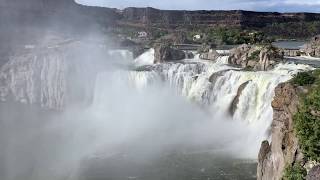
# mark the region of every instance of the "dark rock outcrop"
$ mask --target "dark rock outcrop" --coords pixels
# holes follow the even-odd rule
[[[256,47],[245,44],[231,50],[231,55],[230,55],[228,60],[229,64],[236,65],[245,68],[249,66],[253,68],[257,63],[258,59],[255,58],[249,59],[255,51],[259,51],[260,50]]]
[[[233,100],[229,109],[230,114],[233,116],[237,109],[238,103],[239,103],[239,99],[243,91],[247,86],[250,82],[251,81],[248,81],[244,83],[239,86],[236,97]]]
[[[214,83],[216,82],[219,77],[223,76],[225,72],[230,71],[228,70],[222,70],[224,71],[220,71],[212,74],[209,78],[209,82]]]
[[[289,164],[293,164],[297,162],[302,162],[303,156],[300,149],[299,150],[298,140],[294,133],[293,128],[293,115],[297,112],[299,103],[299,97],[298,95],[300,91],[289,83],[285,83],[279,85],[275,90],[275,97],[272,103],[272,106],[274,110],[273,120],[271,128],[271,142],[269,146],[265,140],[262,144],[259,154],[259,159],[257,171],[257,180],[279,180],[282,178],[285,167]]]
[[[159,44],[155,46],[155,59],[154,63],[161,63],[171,61],[175,61],[182,60],[186,58],[186,54],[184,51],[177,49],[165,44]]]
[[[275,48],[271,46],[266,46],[268,47],[263,47],[260,52],[259,57],[260,58],[259,63],[255,66],[255,70],[263,70],[263,71],[272,69],[278,63],[283,61],[283,55]]]
[[[243,68],[251,68],[249,69],[264,71],[272,69],[276,64],[283,61],[283,57],[280,51],[279,51],[275,48],[271,46],[268,46],[260,47],[245,44],[231,50],[231,55],[230,55],[228,60],[229,64],[235,65],[239,66]]]
[[[307,55],[314,57],[320,57],[320,35],[313,37],[311,41],[307,44],[306,45],[305,51]]]

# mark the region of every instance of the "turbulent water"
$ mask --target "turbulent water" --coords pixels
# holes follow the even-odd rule
[[[176,94],[181,95],[191,101],[198,104],[211,114],[213,119],[217,117],[222,118],[227,121],[238,122],[246,128],[248,137],[239,141],[244,147],[246,143],[250,148],[243,154],[248,157],[255,158],[258,151],[259,145],[263,140],[269,138],[268,130],[271,124],[273,114],[271,104],[274,94],[274,90],[277,85],[291,79],[293,75],[300,71],[313,69],[306,65],[284,64],[280,64],[273,70],[264,72],[260,71],[259,72],[245,71],[228,65],[228,56],[220,57],[214,62],[200,60],[197,55],[194,59],[176,63],[168,63],[155,65],[147,67],[148,71],[134,71],[126,73],[128,77],[128,82],[134,87],[140,89],[151,85],[156,82],[162,81],[167,85],[171,87]],[[137,59],[136,63],[140,65],[144,63],[148,64],[153,61],[152,57],[154,52],[150,50]],[[238,95],[238,102],[233,113],[230,112],[231,105],[237,95],[239,87],[245,83],[247,83],[244,89]]]

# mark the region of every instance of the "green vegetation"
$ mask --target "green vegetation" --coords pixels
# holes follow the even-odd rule
[[[299,164],[296,163],[295,165],[291,166],[287,166],[287,168],[286,168],[284,173],[283,180],[305,180],[305,176],[307,175],[307,171]]]
[[[294,129],[297,136],[299,140],[300,147],[304,155],[308,160],[320,162],[320,70],[316,70],[312,72],[302,72],[297,74],[291,82],[291,83],[295,85],[304,86],[309,89],[309,93],[302,96],[301,104],[299,108],[297,113],[293,116],[294,125]],[[286,167],[283,179],[286,180],[304,180],[307,174],[305,168],[298,163]]]
[[[248,58],[248,60],[259,60],[259,56],[261,51],[259,50],[257,50],[253,52]]]
[[[206,43],[210,44],[212,43],[220,45],[228,45],[249,44],[261,44],[265,43],[272,42],[272,39],[267,38],[263,33],[259,31],[249,30],[245,30],[238,28],[226,28],[220,27],[218,28],[205,28],[201,29],[197,28],[189,31],[188,34],[188,38],[190,41],[193,40],[194,35],[201,35],[203,38],[198,42],[202,43]]]
[[[309,85],[312,84],[309,91],[308,95],[304,96],[302,103],[294,117],[294,123],[295,131],[299,140],[300,145],[303,152],[306,158],[319,162],[320,162],[320,70],[317,70],[311,73],[301,73],[297,75],[293,82],[297,82],[297,84]]]
[[[310,85],[314,83],[315,82],[315,78],[312,74],[311,72],[301,72],[294,76],[294,77],[292,81],[293,84],[301,86],[308,85]]]

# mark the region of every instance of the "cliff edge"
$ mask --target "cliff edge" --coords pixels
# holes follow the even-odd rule
[[[278,180],[282,178],[285,168],[287,164],[293,164],[302,158],[302,154],[299,148],[298,140],[294,133],[293,116],[298,110],[299,100],[298,92],[299,90],[289,83],[285,83],[279,85],[275,90],[275,97],[272,103],[272,106],[274,110],[273,120],[271,128],[271,144],[267,141],[263,142],[259,153],[257,175],[257,180]]]

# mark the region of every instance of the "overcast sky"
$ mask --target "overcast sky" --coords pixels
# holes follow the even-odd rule
[[[117,8],[121,9],[127,7],[153,7],[161,9],[174,9],[197,10],[201,9],[210,10],[229,10],[240,9],[244,10],[267,11],[292,12],[320,12],[320,0],[76,0],[78,3],[96,6],[103,6]]]

